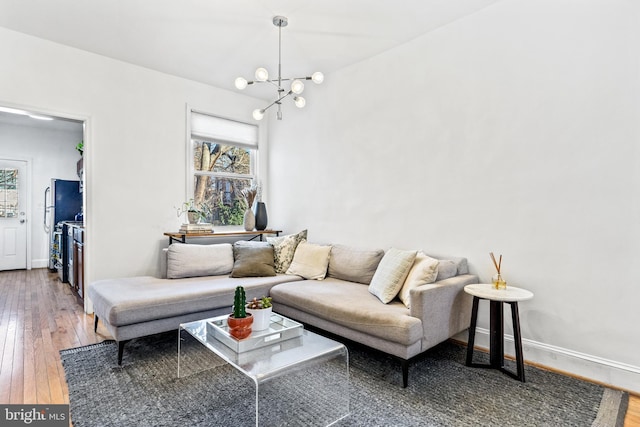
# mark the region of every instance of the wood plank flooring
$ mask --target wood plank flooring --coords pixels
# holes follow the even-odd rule
[[[97,335],[93,331],[93,315],[86,315],[67,284],[62,284],[54,274],[45,269],[35,269],[30,271],[22,270],[0,272],[0,403],[55,404],[66,404],[69,400],[68,391],[58,350],[91,344],[112,338],[99,327]],[[640,427],[640,396],[631,396],[624,427]]]

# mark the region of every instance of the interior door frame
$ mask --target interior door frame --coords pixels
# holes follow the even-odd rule
[[[26,193],[25,197],[26,199],[24,204],[26,213],[26,255],[26,269],[31,271],[32,267],[32,219],[33,218],[32,211],[32,168],[31,170],[32,163],[32,159],[19,157],[0,157],[0,160],[22,162],[26,163]]]
[[[93,197],[86,194],[92,194],[92,186],[93,178],[92,171],[93,149],[92,145],[93,137],[92,115],[83,113],[78,114],[70,113],[68,111],[49,109],[42,107],[30,105],[20,104],[0,99],[0,106],[25,110],[35,114],[46,115],[83,122],[84,127],[83,134],[84,148],[83,152],[84,162],[84,188],[83,195],[84,217],[84,224],[85,228],[83,254],[84,252],[84,271],[85,275],[84,280],[85,284],[90,284],[93,280],[92,263],[92,257],[93,223],[91,214]],[[93,305],[89,298],[85,296],[84,301],[84,311],[87,313],[93,313]]]

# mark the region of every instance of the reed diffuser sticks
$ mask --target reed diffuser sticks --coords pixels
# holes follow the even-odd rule
[[[500,261],[496,262],[496,259],[493,253],[494,252],[490,252],[490,256],[496,269],[498,274],[500,274],[501,263],[502,259],[502,255],[499,256],[499,260]]]
[[[492,279],[493,287],[496,289],[506,289],[506,281],[502,277],[501,273],[501,269],[502,255],[499,255],[498,261],[492,252],[490,252],[490,256],[494,265],[496,269],[497,273]]]

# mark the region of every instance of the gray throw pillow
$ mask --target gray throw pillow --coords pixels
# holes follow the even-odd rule
[[[369,285],[372,279],[380,262],[384,255],[383,249],[361,249],[344,245],[334,245],[331,251],[328,269],[328,276],[339,279]]]
[[[274,265],[274,255],[273,246],[267,243],[251,242],[249,245],[248,242],[236,242],[233,246],[233,252],[234,260],[233,269],[230,277],[236,278],[243,277],[255,277],[276,276]]]
[[[234,261],[232,247],[229,243],[206,245],[174,243],[169,246],[167,253],[167,278],[171,279],[229,274],[233,267]]]
[[[457,267],[455,262],[451,260],[439,260],[438,269],[438,273],[436,281],[444,280],[456,276],[457,272]]]

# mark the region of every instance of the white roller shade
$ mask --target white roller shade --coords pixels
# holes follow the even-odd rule
[[[258,148],[258,127],[254,125],[226,119],[195,112],[191,111],[191,132],[192,138],[212,141],[227,142],[244,146],[248,148]]]

